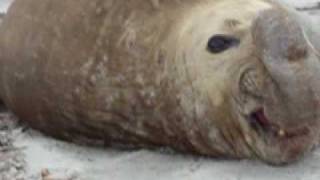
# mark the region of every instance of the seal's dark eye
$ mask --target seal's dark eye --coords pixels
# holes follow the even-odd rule
[[[240,40],[236,38],[224,35],[216,35],[212,37],[208,40],[207,50],[213,53],[220,53],[232,47],[236,46],[240,44]]]

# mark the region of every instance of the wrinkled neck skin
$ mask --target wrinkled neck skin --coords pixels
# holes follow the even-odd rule
[[[220,154],[235,158],[257,158],[272,164],[285,164],[297,160],[317,145],[319,134],[316,129],[319,125],[319,90],[320,65],[316,49],[298,20],[298,15],[293,10],[271,1],[240,1],[229,3],[216,3],[211,6],[204,3],[196,6],[185,15],[178,26],[184,28],[176,29],[172,36],[168,45],[173,52],[174,65],[168,63],[168,67],[177,86],[182,87],[179,93],[181,104],[188,118],[192,120],[201,130],[201,136],[208,142],[204,145],[200,141],[198,147],[204,154],[213,155]],[[215,34],[224,34],[231,35],[240,39],[242,43],[237,47],[220,54],[213,54],[205,50],[208,39]],[[195,138],[192,128],[187,136],[191,142]],[[243,9],[240,13],[232,9]],[[212,26],[207,22],[212,22]]]

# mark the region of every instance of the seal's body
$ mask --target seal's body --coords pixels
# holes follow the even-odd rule
[[[158,0],[40,0],[15,0],[0,28],[0,96],[7,106],[24,121],[28,122],[31,126],[53,136],[69,140],[86,140],[114,144],[129,144],[136,147],[155,146],[168,146],[181,150],[212,156],[242,158],[256,156],[273,163],[283,163],[295,160],[314,146],[317,134],[313,129],[318,126],[317,87],[319,63],[313,55],[314,48],[309,46],[297,21],[292,18],[286,9],[268,1],[260,0],[188,0],[180,1]],[[294,80],[286,80],[288,74],[278,71],[273,64],[284,67],[284,72],[295,72]],[[279,38],[266,38],[274,31],[280,32]],[[289,61],[298,64],[286,66]],[[272,62],[280,57],[281,61]]]

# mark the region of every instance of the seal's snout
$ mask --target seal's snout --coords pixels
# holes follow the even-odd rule
[[[258,109],[252,112],[249,121],[252,127],[256,127],[262,135],[268,137],[268,143],[275,144],[270,152],[278,152],[266,158],[274,162],[286,162],[294,160],[313,146],[319,133],[317,131],[320,124],[320,108],[319,104],[320,90],[320,61],[314,45],[312,44],[304,27],[299,20],[299,15],[282,8],[277,7],[260,12],[254,21],[252,27],[252,34],[253,42],[256,47],[256,53],[264,73],[262,89],[262,102]],[[283,160],[272,159],[278,154]]]
[[[303,121],[310,120],[315,121],[314,114],[318,109],[315,105],[319,92],[320,63],[310,47],[306,38],[303,28],[294,15],[287,11],[278,8],[274,8],[261,13],[255,21],[253,27],[253,37],[254,43],[257,47],[257,54],[266,70],[268,76],[271,80],[265,84],[265,97],[266,115],[278,120],[285,126],[295,126]]]
[[[288,12],[282,10],[276,9],[272,9],[264,11],[258,16],[253,25],[253,34],[254,42],[258,48],[257,49],[261,52],[257,52],[263,56],[262,58],[268,61],[267,64],[285,64],[290,61],[292,62],[305,59],[308,55],[308,46],[305,39],[302,29],[296,18],[292,17]]]

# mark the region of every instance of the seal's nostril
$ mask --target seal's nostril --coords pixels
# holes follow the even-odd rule
[[[304,47],[290,46],[288,49],[288,56],[287,54],[288,61],[293,62],[298,61],[304,59],[308,57],[308,50]]]

